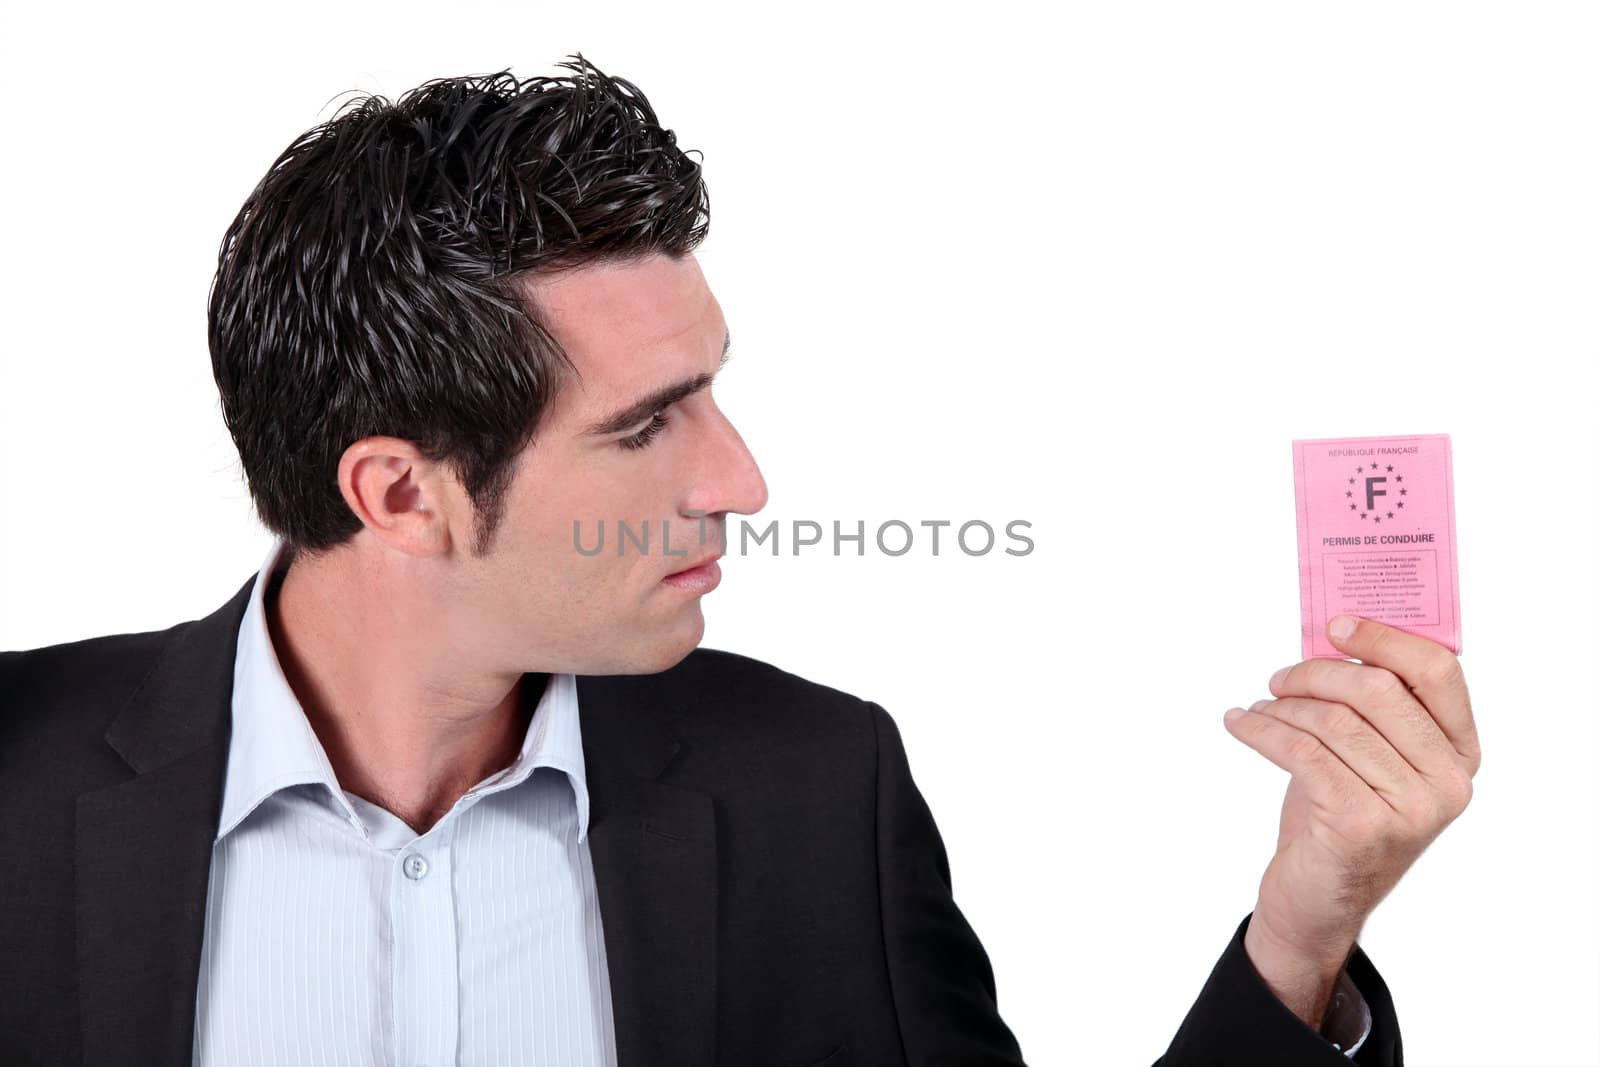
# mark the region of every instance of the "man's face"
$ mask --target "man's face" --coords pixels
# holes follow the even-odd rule
[[[634,264],[593,266],[528,283],[548,328],[570,357],[579,375],[559,391],[530,444],[518,457],[503,520],[485,557],[463,560],[470,601],[490,612],[475,629],[493,643],[482,651],[511,669],[595,674],[656,672],[677,663],[699,643],[705,629],[700,600],[709,583],[668,577],[722,554],[727,512],[755,513],[766,503],[767,489],[752,455],[713,399],[709,381],[723,361],[728,326],[693,257],[652,256]],[[674,388],[683,396],[664,405],[648,401]]]

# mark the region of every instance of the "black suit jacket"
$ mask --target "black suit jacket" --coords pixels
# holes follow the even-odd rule
[[[890,716],[877,705],[743,657],[702,648],[659,675],[578,678],[582,740],[591,806],[589,837],[612,986],[619,1067],[821,1067],[1021,1064],[1018,1044],[998,1013],[993,971],[979,940],[954,903],[946,854]],[[236,635],[255,577],[214,614],[164,631],[104,637],[0,656],[0,1062],[7,1064],[174,1065],[189,1063],[210,862],[226,770]],[[1350,1063],[1284,1008],[1260,981],[1242,950],[1242,922],[1161,1064],[1337,1065]],[[1378,1020],[1360,1064],[1400,1064],[1399,1039],[1387,990],[1358,948],[1350,968]],[[1129,1036],[1130,1056],[1150,1042],[1149,1034]]]

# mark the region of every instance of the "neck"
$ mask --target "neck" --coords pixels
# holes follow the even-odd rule
[[[263,592],[272,644],[286,677],[330,761],[340,788],[388,810],[421,834],[436,824],[468,790],[516,760],[547,676],[497,673],[474,667],[465,651],[442,640],[420,607],[397,596],[374,595],[372,576],[356,574],[348,560],[292,558],[280,582]]]

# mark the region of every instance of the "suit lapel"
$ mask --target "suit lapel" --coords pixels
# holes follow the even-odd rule
[[[717,870],[714,810],[710,795],[658,780],[681,746],[662,717],[672,710],[661,701],[661,682],[654,676],[578,677],[577,682],[586,779],[590,795],[589,847],[600,902],[616,1034],[618,1067],[643,1067],[666,1063],[691,1067],[711,1067],[715,1056]]]
[[[104,735],[136,774],[130,781],[78,797],[75,845],[79,984],[85,1065],[97,1067],[139,1062],[187,1063],[192,1055],[194,1012],[212,846],[219,817],[228,746],[234,653],[237,632],[254,580],[253,576],[228,603],[206,618],[175,628],[155,665]]]

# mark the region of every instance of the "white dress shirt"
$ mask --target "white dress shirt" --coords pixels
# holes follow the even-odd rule
[[[263,563],[239,631],[225,790],[212,860],[195,1018],[194,1064],[233,1066],[510,1067],[517,1065],[616,1067],[610,986],[596,889],[587,842],[588,802],[574,676],[551,675],[514,764],[477,784],[434,826],[420,836],[391,812],[343,791],[273,652],[263,596],[280,569],[284,546],[280,540]]]
[[[1370,1035],[1373,1021],[1369,1007],[1346,970],[1340,972],[1321,1033],[1334,1043],[1335,1049],[1342,1049],[1347,1057],[1353,1058]],[[1358,1036],[1346,1046],[1342,1042],[1353,1034]]]

